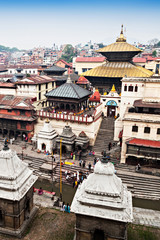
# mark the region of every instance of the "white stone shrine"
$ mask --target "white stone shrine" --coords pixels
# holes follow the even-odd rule
[[[101,161],[97,162],[95,166],[94,173],[90,174],[86,180],[79,186],[76,193],[71,206],[71,211],[76,214],[76,239],[82,240],[83,239],[89,240],[90,239],[126,239],[126,223],[132,222],[132,197],[131,192],[127,191],[127,186],[123,184],[121,179],[115,174],[115,169],[113,164],[107,161],[105,154]]]
[[[52,153],[52,152],[55,147],[55,142],[56,138],[58,135],[54,129],[53,128],[51,124],[48,119],[44,122],[44,125],[42,129],[40,131],[37,136],[37,147],[40,151],[44,151]]]

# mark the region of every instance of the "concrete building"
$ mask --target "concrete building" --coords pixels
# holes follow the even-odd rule
[[[119,140],[119,135],[123,135],[122,139],[121,164],[126,162],[130,163],[132,158],[132,163],[137,164],[135,163],[140,162],[143,164],[149,164],[151,161],[157,163],[159,159],[159,145],[160,140],[159,133],[159,116],[160,112],[159,108],[160,102],[160,98],[159,94],[160,88],[160,77],[154,77],[148,78],[124,78],[122,81],[122,90],[120,110],[120,114],[119,118],[115,122],[115,134],[114,136],[115,140]]]
[[[122,182],[120,178],[115,175],[115,169],[112,163],[108,162],[107,157],[105,152],[102,160],[97,162],[94,169],[94,173],[90,174],[87,179],[84,180],[79,186],[74,197],[71,207],[71,211],[75,213],[76,215],[75,240],[106,240],[114,240],[116,239],[127,240],[127,232],[126,227],[128,222],[132,222],[132,197],[126,186]]]
[[[79,75],[89,70],[99,66],[103,64],[105,61],[105,57],[77,57],[75,60],[74,58],[75,62],[74,64],[73,62],[74,69],[75,67],[75,73],[76,71]]]
[[[38,110],[42,108],[48,106],[46,100],[45,94],[55,88],[56,88],[56,84],[54,79],[50,77],[42,75],[43,76],[38,76],[26,77],[19,81],[15,83],[17,87],[16,93],[17,91],[17,96],[28,96],[32,98],[33,104]]]

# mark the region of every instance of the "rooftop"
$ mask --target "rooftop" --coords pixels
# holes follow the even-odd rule
[[[67,70],[64,68],[62,68],[53,64],[54,65],[48,68],[44,69],[44,72],[64,72]]]
[[[1,108],[8,109],[20,109],[29,110],[34,109],[33,105],[31,103],[31,98],[26,97],[22,96],[6,95],[4,95],[0,94],[0,110]]]
[[[36,85],[46,83],[53,82],[56,80],[53,78],[49,77],[45,75],[41,75],[43,76],[39,76],[25,77],[25,78],[21,80],[16,82],[15,84],[20,85],[27,85],[25,84],[30,85]]]
[[[104,57],[77,57],[76,60],[76,62],[104,62],[106,58]]]
[[[83,73],[83,76],[88,77],[90,76],[95,77],[110,77],[114,78],[133,77],[150,77],[154,74],[151,71],[140,66],[137,66],[128,62],[107,62],[107,63],[92,69]]]
[[[68,79],[67,82],[64,84],[60,86],[55,89],[52,90],[46,94],[46,97],[62,98],[66,98],[79,99],[89,96],[91,93],[91,92],[77,85],[72,83],[70,78],[70,81],[68,77]]]

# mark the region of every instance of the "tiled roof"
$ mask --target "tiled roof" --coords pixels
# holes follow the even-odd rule
[[[90,102],[100,102],[100,96],[101,96],[98,90],[97,89],[89,99]]]
[[[156,141],[143,139],[134,138],[127,143],[131,145],[142,146],[156,148],[160,148],[160,141]]]
[[[4,82],[0,82],[0,88],[16,88],[15,84],[13,83]]]
[[[113,43],[109,45],[98,50],[96,51],[101,53],[106,52],[139,52],[143,51],[130,44],[126,42],[116,42],[114,43]]]
[[[101,77],[108,77],[117,78],[130,77],[149,77],[153,75],[153,72],[150,71],[140,66],[137,66],[128,62],[107,62],[107,63],[83,73],[83,76],[88,77],[86,76]]]
[[[146,58],[139,58],[141,57],[137,58],[135,57],[134,59],[133,57],[133,62],[136,63],[146,63]]]
[[[77,84],[89,84],[89,82],[84,76],[80,76],[77,82]]]
[[[6,68],[11,69],[20,69],[18,68],[25,69],[38,69],[39,67],[39,65],[10,65]]]
[[[58,66],[54,65],[49,68],[44,69],[44,72],[64,72],[67,70],[64,68],[62,68]]]
[[[77,57],[76,60],[76,62],[104,62],[106,58],[104,57]]]
[[[43,76],[38,76],[26,77],[23,79],[15,83],[18,85],[27,85],[25,84],[30,85],[34,85],[46,83],[53,82],[55,81],[55,79],[47,76],[45,75],[41,75]]]
[[[65,98],[80,99],[88,96],[92,93],[91,92],[75,84],[71,83],[66,83],[62,85],[53,90],[52,90],[46,94],[46,97]]]
[[[54,76],[55,81],[67,81],[68,75],[63,75],[61,76]],[[77,81],[79,77],[77,74],[73,73],[69,75],[71,76],[70,77],[72,81]]]
[[[23,116],[19,115],[11,115],[7,114],[9,115],[5,114],[1,114],[0,112],[0,117],[1,119],[5,119],[16,120],[27,121],[31,122],[37,119],[36,117],[30,117],[32,116],[29,117],[22,115]]]
[[[23,97],[21,96],[7,95],[0,94],[0,109],[14,109],[12,108],[17,109],[22,109],[29,110],[34,109],[33,105],[31,103],[31,98]]]

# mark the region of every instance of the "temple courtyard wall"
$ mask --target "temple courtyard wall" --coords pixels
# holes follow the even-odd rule
[[[77,136],[83,131],[84,131],[89,138],[89,145],[92,146],[94,145],[101,123],[102,119],[102,117],[100,116],[93,121],[89,123],[81,122],[68,121],[62,120],[53,119],[51,118],[49,119],[52,125],[52,126],[58,134],[61,134],[65,126],[68,125],[72,128],[73,133]],[[37,120],[37,122],[35,125],[35,133],[38,134],[43,127],[46,118],[42,118],[40,116]]]

